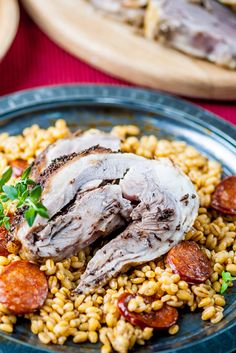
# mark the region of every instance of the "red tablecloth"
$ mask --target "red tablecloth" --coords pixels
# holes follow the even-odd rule
[[[29,18],[24,11],[21,11],[21,19],[18,33],[12,46],[5,58],[0,64],[0,95],[7,94],[16,91],[28,88],[46,85],[69,83],[97,83],[131,85],[129,83],[116,79],[97,70],[67,53],[47,38],[36,26]],[[236,103],[224,103],[195,100],[194,102],[226,119],[236,124]]]

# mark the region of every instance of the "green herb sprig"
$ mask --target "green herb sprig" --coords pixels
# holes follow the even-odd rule
[[[12,175],[12,168],[10,167],[5,171],[0,179],[0,226],[4,226],[8,231],[10,227],[10,218],[7,214],[4,208],[3,203],[7,203],[8,204],[14,202],[17,209],[24,209],[24,216],[29,226],[32,226],[38,214],[44,218],[49,218],[48,212],[46,208],[40,201],[42,190],[41,186],[31,179],[29,178],[32,167],[30,165],[23,173],[20,180],[19,180],[13,185],[5,185],[10,179]]]
[[[222,274],[222,283],[220,293],[223,294],[227,289],[229,285],[232,281],[236,280],[236,277],[232,277],[230,273],[230,272],[223,271]]]

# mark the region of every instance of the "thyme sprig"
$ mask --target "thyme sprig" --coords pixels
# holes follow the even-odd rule
[[[226,291],[228,287],[231,282],[236,280],[236,277],[232,277],[230,273],[230,272],[223,271],[222,274],[222,283],[220,293],[222,294]]]
[[[8,231],[10,227],[10,218],[7,213],[4,203],[6,203],[9,208],[9,204],[14,203],[17,209],[24,209],[23,214],[29,226],[32,226],[34,222],[37,215],[39,215],[44,218],[49,218],[48,212],[45,206],[40,202],[42,191],[41,185],[35,183],[29,176],[31,171],[32,166],[29,166],[23,173],[20,179],[16,181],[14,185],[8,185],[6,184],[10,179],[12,175],[12,168],[10,167],[5,171],[0,179],[0,226],[4,226]]]

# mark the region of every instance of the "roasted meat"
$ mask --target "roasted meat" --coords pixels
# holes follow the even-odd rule
[[[121,179],[129,168],[140,160],[146,160],[133,154],[112,153],[112,151],[101,147],[94,147],[79,154],[73,154],[56,159],[51,164],[40,176],[38,180],[43,187],[42,202],[48,210],[50,220],[37,216],[35,222],[31,228],[20,214],[16,216],[12,228],[12,237],[18,239],[22,243],[24,252],[29,259],[35,260],[39,260],[44,257],[52,257],[58,259],[66,257],[65,253],[57,245],[54,255],[50,256],[47,252],[41,253],[35,244],[44,245],[42,236],[52,239],[50,233],[42,230],[47,226],[50,230],[50,223],[54,221],[59,214],[64,214],[59,221],[64,221],[67,212],[73,209],[73,204],[79,201],[80,193],[88,192],[97,188],[106,183]],[[78,240],[78,231],[73,232],[74,240],[75,245]],[[59,233],[53,237],[56,245],[56,236],[58,237]],[[84,208],[91,207],[91,202],[88,207],[83,203]],[[72,252],[76,252],[78,248],[74,247]],[[94,224],[99,218],[93,219]],[[125,220],[121,220],[122,226]],[[37,237],[40,232],[41,237]],[[37,243],[38,239],[41,242]],[[119,205],[120,209],[123,207]]]
[[[158,37],[164,39],[168,45],[186,53],[197,57],[207,59],[217,64],[225,66],[235,70],[236,66],[236,16],[232,11],[214,0],[150,0],[145,16],[145,33],[147,37],[152,38]]]
[[[157,258],[165,253],[182,239],[184,234],[192,224],[197,214],[198,206],[198,198],[193,185],[188,177],[184,174],[168,159],[151,160],[129,153],[116,153],[101,147],[93,147],[79,154],[75,153],[55,160],[40,176],[39,180],[43,188],[42,199],[43,204],[47,207],[50,220],[37,216],[33,226],[29,227],[24,218],[20,215],[12,227],[12,235],[22,243],[24,254],[30,260],[40,261],[46,258],[52,258],[58,260],[65,258],[92,243],[100,237],[105,237],[116,231],[121,231],[118,235],[100,250],[89,263],[87,269],[80,282],[78,291],[88,291],[99,285],[103,285],[110,278],[131,265],[148,261]]]
[[[75,252],[75,249],[82,249],[94,242],[98,237],[103,237],[117,230],[128,223],[132,209],[130,201],[123,198],[119,185],[107,185],[87,192],[78,193],[74,202],[68,207],[50,220],[47,225],[37,232],[35,239],[34,248],[30,249],[31,254],[37,253],[37,257],[42,258],[52,258],[58,260],[69,256]]]
[[[118,273],[125,270],[132,265],[140,264],[157,258],[164,254],[182,239],[185,232],[187,232],[192,224],[197,214],[199,204],[193,185],[187,177],[167,159],[162,159],[155,161],[145,161],[141,164],[133,166],[128,170],[124,177],[120,182],[120,187],[125,198],[136,204],[131,214],[131,221],[126,229],[119,235],[98,251],[89,263],[85,272],[82,276],[77,291],[85,293],[90,291],[97,287],[102,285]]]
[[[120,139],[108,133],[104,133],[98,130],[89,130],[88,132],[82,133],[77,133],[69,138],[61,139],[50,145],[36,158],[32,171],[32,177],[36,179],[44,169],[48,167],[53,160],[65,155],[68,155],[72,153],[78,153],[91,147],[97,145],[102,147],[111,149],[113,151],[119,151],[120,147]]]

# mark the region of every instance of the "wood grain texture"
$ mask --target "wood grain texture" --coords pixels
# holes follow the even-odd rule
[[[143,86],[159,89],[186,96],[211,99],[226,100],[236,100],[236,71],[231,71],[207,62],[190,57],[152,41],[143,38],[134,32],[132,28],[124,24],[116,22],[102,15],[98,10],[94,10],[90,4],[83,0],[21,0],[29,13],[44,32],[59,45],[74,55],[86,61],[92,65],[112,75]]]
[[[9,48],[14,38],[17,31],[19,20],[19,9],[17,0],[0,0],[0,61],[4,56]]]

